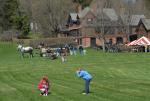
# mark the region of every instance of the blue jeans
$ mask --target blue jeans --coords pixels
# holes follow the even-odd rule
[[[89,92],[89,87],[91,79],[89,80],[85,80],[85,93],[88,94]]]

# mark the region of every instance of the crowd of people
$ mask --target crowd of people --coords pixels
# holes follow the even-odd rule
[[[79,50],[79,54],[82,56],[86,55],[86,51],[82,45],[76,46],[65,44],[67,45],[65,45],[62,47],[52,48],[48,47],[44,47],[44,45],[40,47],[40,56],[43,57],[50,57],[50,59],[55,59],[59,57],[60,57],[62,62],[66,62],[67,60],[66,56],[67,57],[69,55],[75,55],[76,56]]]

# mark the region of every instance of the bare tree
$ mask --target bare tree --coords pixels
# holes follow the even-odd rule
[[[122,16],[123,24],[123,25],[125,29],[124,32],[127,36],[128,41],[130,41],[130,38],[129,37],[131,33],[132,33],[130,28],[131,26],[132,20],[135,20],[131,18],[133,17],[132,16],[135,14],[139,14],[141,13],[137,13],[140,11],[136,9],[139,9],[137,7],[138,4],[135,5],[137,6],[134,5],[136,2],[136,0],[124,0],[123,5],[124,3],[124,9],[125,7],[124,12]]]
[[[105,48],[105,44],[106,40],[105,39],[105,35],[110,32],[113,28],[112,28],[110,20],[109,22],[108,19],[104,17],[104,11],[103,13],[105,7],[106,8],[110,8],[111,7],[111,3],[110,0],[97,0],[97,4],[96,19],[96,25],[95,23],[96,27],[96,30],[98,39],[102,41],[103,52],[104,50],[104,53],[106,49]]]
[[[115,8],[119,9],[119,4],[121,4],[121,2],[117,2],[118,4],[118,8],[113,5],[115,5],[113,1],[109,0],[97,0],[97,5],[96,20],[96,30],[98,39],[102,42],[103,50],[103,51],[107,50],[104,48],[108,45],[105,44],[109,41],[110,45],[111,45],[111,44],[110,40],[107,40],[106,39],[107,34],[114,34],[114,35],[118,33],[123,33],[125,31],[125,27],[126,27],[123,22],[121,16],[118,16],[121,14],[118,14],[119,10],[117,13],[115,9],[117,9]],[[110,18],[107,17],[105,13],[107,12],[108,14],[107,10],[110,12],[108,13],[112,13],[109,16]],[[111,16],[112,15],[114,16]]]
[[[41,28],[43,32],[53,36],[56,36],[59,31],[59,30],[61,26],[65,26],[69,12],[71,12],[73,7],[72,1],[68,0],[39,0],[37,6],[37,12],[35,14],[36,17],[35,17],[37,21],[38,21],[41,26]]]
[[[30,19],[30,23],[32,27],[33,28],[31,28],[34,33],[38,33],[38,32],[54,36],[59,32],[59,28],[62,26],[65,26],[69,12],[73,10],[73,4],[71,0],[20,0],[21,4],[22,7],[24,8],[28,15]]]
[[[33,5],[36,5],[38,3],[34,0],[19,0],[20,2],[20,6],[24,11],[24,13],[25,11],[29,19],[30,25],[30,29],[33,33],[37,33],[37,22],[36,22],[34,13],[38,11],[34,10],[37,8]]]
[[[32,3],[33,5],[32,1],[34,0],[18,0],[20,4],[20,8],[22,8],[27,14],[30,19],[32,19]]]

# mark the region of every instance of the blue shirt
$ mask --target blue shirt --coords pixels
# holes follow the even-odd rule
[[[77,76],[84,79],[85,80],[91,80],[92,78],[91,74],[90,74],[86,71],[82,70],[78,72],[77,71]]]

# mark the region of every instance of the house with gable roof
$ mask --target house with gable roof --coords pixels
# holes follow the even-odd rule
[[[137,39],[138,38],[140,37],[138,35],[137,37],[138,31],[138,25],[140,21],[140,19],[142,19],[146,17],[143,15],[131,15],[131,16],[130,20],[129,25],[128,24],[126,20],[128,19],[124,19],[128,17],[126,16],[128,15],[124,16],[125,18],[122,17],[122,19],[124,23],[124,25],[128,26],[129,26],[129,31],[130,32],[126,34],[128,34],[128,39],[129,37],[128,41],[130,41],[130,42]]]
[[[67,25],[69,33],[67,36],[71,36],[76,38],[78,44],[81,44],[86,47],[93,47],[97,45],[103,45],[100,43],[102,43],[98,38],[96,30],[96,12],[92,9],[88,7],[86,7],[78,13],[70,13],[68,19]],[[106,35],[105,36],[106,42],[109,42],[111,40],[113,43],[114,45],[117,41],[117,43],[122,43],[127,40],[125,35],[118,31],[117,32],[118,26],[119,28],[121,24],[119,24],[119,17],[116,13],[114,9],[106,8],[103,9],[103,13],[105,20],[105,26],[107,27],[106,31]],[[113,23],[114,27],[112,29],[111,27]]]
[[[95,23],[96,17],[94,13],[91,9],[92,8],[87,7],[80,12],[79,13],[80,22],[81,26],[82,26],[80,30],[81,36],[80,40],[79,38],[80,43],[82,43],[82,45],[87,47],[91,46],[95,46],[96,45],[95,30]]]
[[[121,17],[118,15],[117,14],[114,9],[110,8],[104,8],[102,13],[103,13],[104,18],[104,22],[103,22],[105,38],[106,43],[109,43],[110,39],[112,42],[112,44],[122,44],[126,42],[127,42],[127,37],[125,33],[124,35],[122,28],[123,30],[124,25],[123,27],[123,23]]]
[[[87,7],[77,13],[71,13],[69,14],[67,24],[63,34],[63,36],[68,37],[74,37],[74,38],[78,45],[82,45],[86,47],[93,47],[97,45],[102,45],[102,43],[97,34],[96,29],[96,21],[97,17],[96,10],[89,7]],[[123,29],[124,25],[128,25],[127,24],[123,17],[126,17],[124,16],[122,17],[116,13],[114,9],[110,8],[103,8],[102,12],[104,16],[105,35],[105,39],[106,43],[112,42],[112,44],[123,44],[133,40],[137,39],[137,33],[139,33],[137,27],[141,18],[145,18],[145,16],[143,15],[133,15],[131,16],[130,27],[130,33],[126,34],[124,32],[122,29]]]
[[[149,38],[150,38],[150,19],[144,18],[142,20],[141,18],[138,24],[137,31],[137,37],[145,36]]]

